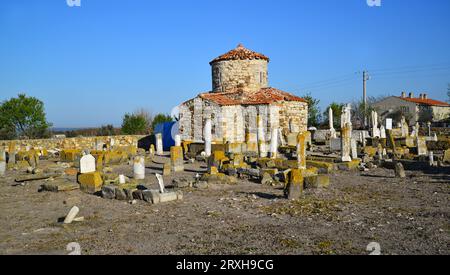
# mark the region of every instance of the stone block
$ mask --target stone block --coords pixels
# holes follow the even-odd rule
[[[405,170],[402,163],[398,162],[395,165],[395,176],[398,178],[406,178],[406,175]]]
[[[278,174],[279,170],[276,168],[263,168],[265,169],[261,169],[261,174],[263,175],[264,173],[268,173],[269,175],[273,177],[277,174]]]
[[[116,195],[117,187],[113,185],[106,185],[101,188],[102,196],[105,199],[111,199],[111,200],[116,198]]]
[[[319,169],[315,167],[310,167],[312,168],[305,169],[301,169],[302,175],[304,177],[309,177],[318,175],[318,171]]]
[[[261,184],[264,185],[272,185],[274,183],[274,179],[273,178],[269,173],[265,172],[264,174],[263,172],[263,175],[261,179]]]
[[[325,188],[329,187],[330,183],[330,177],[326,175],[319,175],[315,176],[305,177],[304,181],[304,187],[307,188],[314,188],[312,189],[321,188]]]
[[[77,158],[81,158],[81,150],[77,149],[65,149],[60,152],[60,160],[63,161],[68,162],[72,162],[76,161]]]
[[[6,172],[6,168],[7,164],[6,166],[6,161],[0,161],[0,176],[4,176]]]
[[[128,200],[128,198],[127,194],[124,189],[123,189],[119,187],[116,188],[115,199],[120,200]]]
[[[443,161],[446,163],[450,163],[450,149],[448,149],[444,152],[444,156]]]
[[[178,200],[178,196],[177,192],[166,192],[164,193],[160,193],[160,202],[163,203],[167,202],[174,201]]]
[[[180,172],[184,171],[184,161],[183,150],[181,146],[172,146],[170,149],[171,167],[173,172]]]
[[[143,195],[143,190],[134,190],[132,193],[133,199],[140,200],[144,200]]]
[[[171,169],[171,164],[169,163],[165,163],[163,166],[163,176],[169,176],[171,175],[172,167]]]
[[[341,151],[341,138],[331,138],[330,141],[330,150],[333,151]]]
[[[50,182],[42,185],[42,190],[52,192],[58,192],[71,191],[80,189],[80,185],[76,183],[64,182]]]
[[[287,199],[292,200],[299,200],[303,192],[304,184],[304,179],[302,175],[301,169],[292,169],[290,176],[289,182],[285,188],[285,195]]]
[[[339,163],[337,165],[339,170],[344,171],[350,171],[357,170],[359,166],[361,161],[359,160],[353,160],[349,162],[345,162]]]
[[[160,203],[161,201],[161,194],[159,190],[143,190],[142,192],[143,200],[149,203],[156,204]]]
[[[314,167],[318,169],[317,173],[324,174],[332,173],[335,169],[335,167],[333,163],[320,161],[311,161],[307,160],[307,167],[309,168]]]
[[[75,168],[68,168],[64,170],[64,173],[67,175],[72,176],[76,176],[78,174],[78,170]]]
[[[80,189],[84,192],[92,194],[101,191],[103,182],[100,172],[93,172],[91,173],[79,174],[78,177],[78,182],[80,185]]]
[[[370,157],[374,157],[377,153],[377,148],[369,146],[365,146],[367,147],[364,147],[364,154],[366,154],[370,156]]]

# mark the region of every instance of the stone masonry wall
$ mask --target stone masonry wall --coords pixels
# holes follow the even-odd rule
[[[125,146],[137,146],[138,140],[145,136],[113,136],[113,137],[78,137],[74,138],[52,139],[21,140],[4,140],[0,141],[0,146],[3,150],[8,151],[9,149],[9,145],[13,142],[15,143],[17,151],[26,151],[27,146],[29,150],[31,148],[52,150],[71,149],[94,149],[96,142],[108,143],[110,140],[112,138],[114,139],[114,146],[120,147]]]
[[[212,64],[212,80],[213,92],[223,92],[238,88],[242,88],[249,91],[257,91],[268,86],[268,62],[264,60],[230,60],[228,61],[221,61]]]
[[[284,102],[279,105],[280,106],[279,110],[280,110],[279,116],[280,126],[284,132],[294,132],[294,133],[307,131],[308,125],[308,107],[307,103],[301,102]]]
[[[246,133],[257,134],[257,114],[261,116],[264,128],[265,140],[270,140],[272,128],[280,128],[284,133],[306,131],[307,129],[307,121],[308,107],[306,103],[300,102],[285,102],[269,105],[259,105],[243,106],[239,105],[229,106],[220,106],[197,98],[184,104],[180,108],[180,132],[183,140],[199,142],[203,142],[203,129],[206,119],[211,118],[212,122],[212,129],[213,141],[220,142],[224,140],[231,143],[240,143],[245,142]]]

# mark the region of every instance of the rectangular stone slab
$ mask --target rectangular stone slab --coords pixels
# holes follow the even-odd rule
[[[61,182],[59,182],[54,183],[49,183],[42,185],[42,187],[44,191],[55,192],[72,191],[75,190],[80,189],[80,187],[77,183]]]

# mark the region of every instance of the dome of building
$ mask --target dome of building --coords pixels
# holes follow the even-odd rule
[[[270,59],[264,55],[260,53],[255,52],[246,48],[241,44],[239,44],[236,48],[216,58],[210,62],[211,65],[216,62],[222,61],[233,60],[264,60],[268,62],[270,61]]]

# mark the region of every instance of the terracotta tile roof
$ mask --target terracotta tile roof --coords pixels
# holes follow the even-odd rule
[[[211,101],[219,105],[225,106],[238,105],[260,105],[269,104],[282,101],[291,101],[306,102],[304,99],[283,91],[273,88],[263,88],[257,92],[250,93],[239,90],[234,91],[230,92],[216,93],[208,92],[210,93],[204,93],[199,95],[202,99]]]
[[[450,104],[441,101],[430,99],[413,98],[405,97],[397,97],[399,98],[406,101],[412,102],[418,104],[432,106],[439,106],[450,107]]]
[[[246,48],[241,44],[239,44],[236,48],[216,58],[209,63],[212,64],[216,62],[228,60],[252,60],[256,59],[265,60],[269,62],[270,61],[268,57],[264,56],[265,55],[250,50]]]

